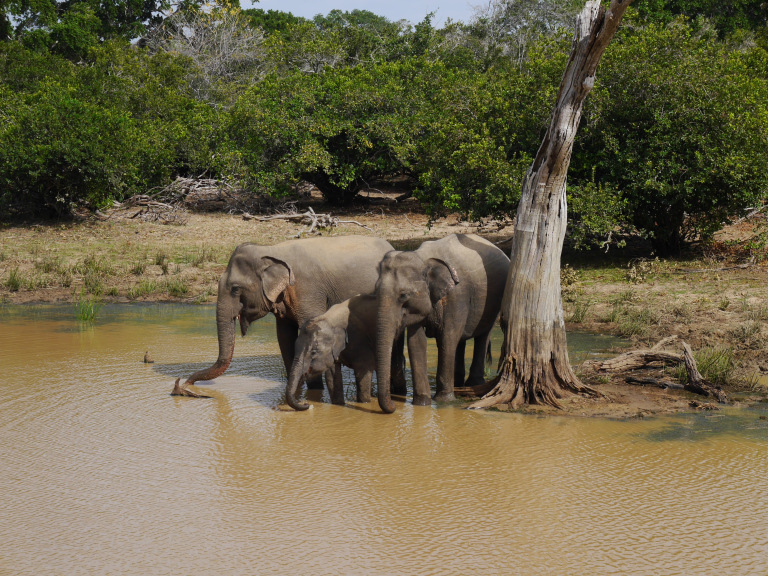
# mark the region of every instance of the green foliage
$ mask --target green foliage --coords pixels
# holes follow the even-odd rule
[[[99,301],[98,298],[92,295],[85,295],[84,291],[81,290],[74,305],[77,318],[80,322],[88,324],[94,323],[97,315],[102,306]]]
[[[0,207],[12,214],[50,217],[69,213],[73,205],[84,202],[96,206],[103,205],[113,194],[120,195],[134,188],[138,179],[133,143],[136,139],[135,125],[125,112],[104,109],[76,97],[70,88],[51,82],[29,96],[4,97],[2,115],[6,118],[0,128]]]
[[[458,212],[473,219],[492,214],[512,214],[516,209],[523,181],[550,115],[564,61],[557,39],[543,39],[529,48],[529,62],[522,70],[517,67],[493,68],[481,74],[470,70],[435,67],[434,76],[420,79],[432,93],[425,110],[425,132],[419,140],[418,163],[414,168],[420,181],[417,196],[433,215]]]
[[[677,252],[683,242],[699,235],[707,237],[720,228],[731,215],[760,200],[768,186],[768,155],[764,154],[768,141],[768,75],[764,75],[766,53],[757,47],[734,50],[711,35],[695,34],[687,23],[678,21],[668,27],[655,25],[625,33],[606,51],[598,78],[601,83],[587,103],[585,125],[577,141],[571,182],[584,182],[590,173],[596,182],[623,193],[629,223],[650,233],[658,254]],[[763,74],[753,73],[761,67]]]
[[[187,94],[184,80],[185,60],[168,54],[152,54],[128,48],[124,43],[108,43],[92,51],[93,64],[75,68],[64,59],[27,50],[8,42],[0,52],[0,69],[8,73],[0,77],[0,182],[0,216],[60,217],[68,215],[76,205],[97,207],[153,186],[165,184],[177,175],[199,174],[205,171],[215,172],[216,160],[213,152],[218,126],[216,110],[198,102]]]
[[[299,23],[305,20],[290,13],[276,10],[267,10],[253,8],[242,10],[242,14],[251,26],[260,28],[269,34],[278,33],[283,35],[285,39],[291,38],[288,31],[291,26]]]
[[[291,73],[286,76],[271,75],[243,95],[231,112],[227,129],[230,139],[230,168],[260,191],[279,195],[300,178],[315,184],[329,201],[342,204],[350,201],[364,184],[380,176],[407,169],[412,158],[416,131],[413,125],[414,116],[418,116],[420,95],[412,90],[409,79],[418,74],[419,63],[405,62],[333,69],[329,68],[318,74]]]
[[[569,217],[568,228],[569,240],[575,248],[588,250],[594,246],[598,246],[606,251],[610,248],[613,233],[621,230],[626,220],[626,201],[622,198],[622,194],[610,186],[595,182],[594,177],[583,185],[572,185],[567,187]],[[616,245],[623,246],[623,241],[617,241]]]
[[[711,20],[721,35],[732,33],[739,29],[748,29],[753,30],[765,26],[768,19],[768,5],[762,0],[731,0],[724,2],[717,0],[645,0],[636,4],[636,9],[643,20],[647,22],[667,24],[681,14],[693,19],[700,16]]]

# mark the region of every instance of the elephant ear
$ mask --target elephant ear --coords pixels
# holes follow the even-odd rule
[[[459,279],[455,269],[443,260],[435,258],[431,258],[426,261],[427,269],[427,280],[430,292],[430,300],[434,303],[445,297],[459,283]]]
[[[347,337],[347,332],[342,328],[335,328],[333,331],[333,340],[332,351],[333,357],[335,362],[338,362],[340,355],[346,347],[348,342]]]
[[[272,303],[278,302],[282,294],[287,287],[295,284],[295,279],[291,267],[285,262],[276,258],[266,256],[263,260],[273,262],[262,271],[262,289],[265,296]]]

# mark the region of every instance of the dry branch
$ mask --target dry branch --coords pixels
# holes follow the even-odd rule
[[[687,343],[682,342],[684,353],[684,361],[688,376],[688,380],[684,387],[687,390],[701,395],[714,397],[721,403],[726,403],[728,400],[726,395],[720,387],[715,386],[704,379],[699,372],[691,349]]]
[[[311,235],[318,229],[337,227],[341,224],[353,224],[373,232],[372,229],[354,220],[341,220],[337,217],[324,213],[316,214],[311,206],[305,213],[291,213],[275,214],[263,216],[257,216],[247,213],[242,214],[245,220],[267,221],[282,220],[289,221],[308,226],[308,229],[297,233],[296,238],[301,237],[302,234]]]

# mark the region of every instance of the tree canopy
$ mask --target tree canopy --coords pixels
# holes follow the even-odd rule
[[[523,177],[543,135],[570,47],[572,17],[582,3],[550,0],[494,0],[467,22],[449,22],[437,29],[428,15],[422,22],[392,21],[368,11],[333,11],[310,20],[273,10],[240,10],[231,2],[201,9],[196,3],[118,2],[107,5],[85,1],[0,0],[0,217],[65,215],[77,204],[98,206],[182,176],[206,175],[234,180],[255,194],[284,195],[303,179],[314,183],[331,202],[352,203],[361,188],[383,178],[406,177],[420,203],[435,217],[451,212],[472,218],[515,213]],[[605,53],[602,73],[584,110],[568,180],[571,243],[586,248],[626,230],[648,235],[658,252],[672,252],[694,237],[706,237],[745,208],[764,201],[768,185],[765,148],[768,131],[768,37],[764,3],[744,0],[719,11],[713,1],[645,0],[627,12],[623,29]]]

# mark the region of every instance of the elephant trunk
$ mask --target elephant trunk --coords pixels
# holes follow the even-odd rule
[[[380,300],[377,317],[377,341],[376,345],[377,361],[377,382],[379,406],[383,412],[389,414],[395,412],[395,406],[390,397],[390,372],[393,344],[396,338],[399,327],[393,319],[392,309],[395,304],[386,298]]]
[[[191,395],[186,392],[186,387],[198,381],[212,380],[220,376],[226,371],[230,364],[233,356],[235,343],[235,328],[239,315],[232,315],[232,304],[220,298],[217,304],[217,327],[219,351],[217,361],[208,368],[195,372],[187,378],[183,385],[179,384],[180,379],[177,380],[172,395]]]
[[[290,372],[286,389],[286,403],[295,410],[300,411],[306,410],[310,407],[309,404],[297,400],[296,395],[299,387],[305,376],[306,372],[305,368],[306,364],[306,360],[304,355],[297,354],[294,359]]]

